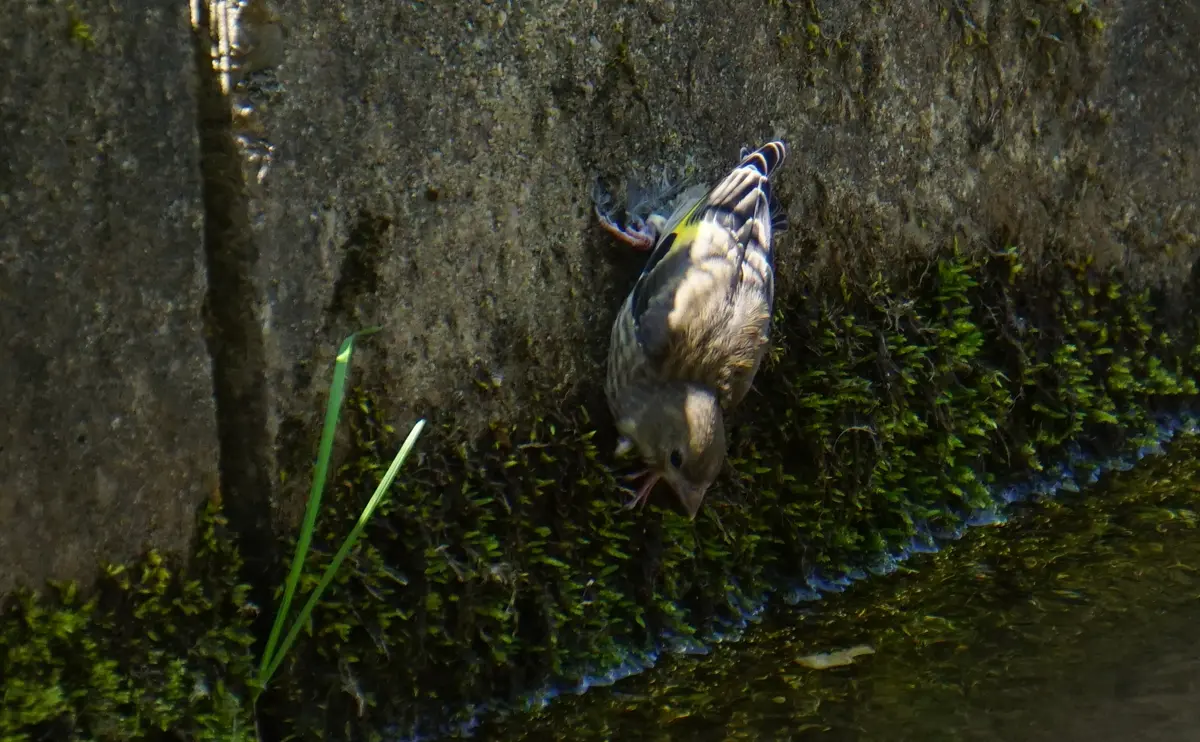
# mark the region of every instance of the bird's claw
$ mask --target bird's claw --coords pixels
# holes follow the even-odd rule
[[[630,479],[645,475],[646,479],[635,494],[634,498],[625,504],[622,509],[625,510],[630,510],[636,507],[645,505],[653,488],[661,476],[653,472],[643,471],[631,476],[625,478]]]
[[[628,224],[623,227],[613,215],[613,199],[597,178],[593,186],[592,195],[595,213],[602,227],[608,232],[621,241],[640,251],[647,251],[652,249],[658,237],[657,220],[653,219],[647,220],[634,214],[629,214]]]
[[[597,205],[596,214],[601,225],[605,230],[621,241],[627,244],[636,250],[647,251],[654,247],[657,237],[655,230],[645,221],[637,217],[631,218],[629,225],[623,227]]]
[[[628,511],[639,507],[639,505],[643,508],[648,497],[641,495],[637,495],[622,506],[622,510]]]

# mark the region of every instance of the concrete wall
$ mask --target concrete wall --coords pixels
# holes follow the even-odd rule
[[[46,578],[92,578],[101,560],[131,560],[148,545],[176,550],[188,543],[198,503],[216,489],[218,468],[212,380],[202,312],[206,289],[199,153],[195,123],[194,66],[186,8],[176,2],[121,2],[119,14],[101,13],[102,6],[15,2],[0,9],[0,236],[0,594],[17,584],[40,585]]]
[[[1158,2],[962,2],[809,3],[690,0],[454,3],[366,0],[362,2],[290,4],[279,18],[260,7],[247,15],[246,53],[259,72],[233,96],[253,112],[232,122],[222,119],[203,83],[197,100],[185,8],[174,2],[79,5],[95,43],[72,40],[67,10],[5,8],[0,14],[4,85],[0,172],[0,328],[12,371],[0,379],[0,405],[16,411],[0,430],[0,580],[86,575],[92,559],[129,557],[143,543],[183,543],[188,513],[223,466],[227,493],[248,522],[269,509],[281,529],[299,514],[334,349],[346,333],[374,323],[385,327],[357,356],[355,379],[383,391],[398,426],[432,410],[449,413],[468,430],[575,393],[596,394],[611,316],[639,267],[593,225],[587,193],[597,173],[610,181],[671,166],[708,179],[733,162],[740,146],[783,135],[794,150],[778,188],[795,229],[779,245],[784,286],[832,275],[859,253],[918,258],[957,239],[972,250],[1016,240],[1036,260],[1048,246],[1127,266],[1146,284],[1181,286],[1195,258],[1200,198],[1200,12],[1186,4]],[[201,333],[206,254],[214,288],[212,379]],[[205,153],[208,205],[202,215],[198,147]],[[247,182],[219,185],[235,155]],[[213,388],[226,450],[217,463]],[[235,134],[270,163],[232,149]],[[498,390],[480,391],[480,378],[503,380]]]
[[[780,246],[783,280],[836,275],[840,265],[864,250],[897,257],[929,254],[956,238],[970,250],[1016,240],[1036,259],[1046,247],[1095,255],[1099,263],[1127,265],[1147,284],[1188,273],[1200,229],[1200,175],[1193,154],[1200,108],[1196,11],[1164,3],[955,2],[819,3],[762,2],[749,5],[718,1],[425,3],[368,0],[350,5],[313,3],[282,19],[289,34],[278,77],[285,89],[261,111],[262,127],[277,147],[272,169],[251,197],[261,258],[257,271],[268,313],[267,360],[282,451],[296,448],[311,435],[330,354],[341,334],[370,323],[386,328],[360,356],[368,377],[386,391],[399,425],[417,412],[448,411],[470,429],[527,404],[533,390],[595,391],[611,318],[639,266],[599,232],[590,213],[589,186],[596,173],[617,184],[629,173],[688,167],[705,178],[732,164],[741,146],[783,135],[794,148],[778,189],[797,228]],[[505,380],[500,392],[479,392],[473,380],[480,374]]]

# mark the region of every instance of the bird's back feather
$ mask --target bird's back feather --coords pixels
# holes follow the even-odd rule
[[[652,372],[663,380],[688,380],[718,388],[724,405],[735,406],[748,389],[767,344],[774,289],[773,233],[787,226],[771,190],[770,176],[784,160],[788,151],[782,142],[771,142],[745,156],[736,168],[690,206],[686,202],[672,215],[614,326],[614,342],[618,333],[634,337],[646,357],[635,365],[649,368],[625,368],[610,357],[610,376],[615,372],[625,377],[637,372]],[[610,384],[621,385],[621,379],[610,379]]]

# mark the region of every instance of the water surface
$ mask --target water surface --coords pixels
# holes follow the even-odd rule
[[[1132,742],[1200,741],[1200,529],[1200,442],[1190,437],[1178,440],[1166,456],[1145,459],[1134,471],[1111,475],[1090,490],[1020,507],[1007,525],[976,529],[940,553],[910,559],[897,574],[857,584],[847,592],[800,608],[776,608],[740,642],[718,645],[706,656],[670,657],[646,674],[560,700],[541,712],[516,716],[481,728],[476,738],[493,740],[962,740],[972,742]],[[806,668],[803,657],[860,646],[875,650],[845,666],[821,670]]]

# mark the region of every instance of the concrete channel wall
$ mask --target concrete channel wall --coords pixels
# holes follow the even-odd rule
[[[1178,291],[1192,271],[1200,225],[1200,11],[1185,2],[731,2],[727,0],[399,2],[313,3],[243,10],[240,59],[246,81],[224,99],[183,3],[145,0],[48,4],[17,1],[0,7],[0,533],[0,592],[50,579],[90,579],[101,561],[127,561],[149,545],[186,555],[194,508],[220,488],[242,535],[290,528],[300,511],[332,356],[342,336],[368,325],[383,326],[355,362],[359,379],[384,393],[398,428],[431,409],[455,415],[468,431],[533,404],[534,395],[597,389],[610,318],[638,267],[595,228],[588,197],[592,180],[672,169],[707,179],[734,161],[740,147],[781,135],[793,149],[779,188],[795,231],[780,246],[781,276],[830,275],[866,232],[898,256],[928,253],[956,239],[973,250],[1011,240],[1035,256],[1048,244],[1130,267],[1140,281]]]

